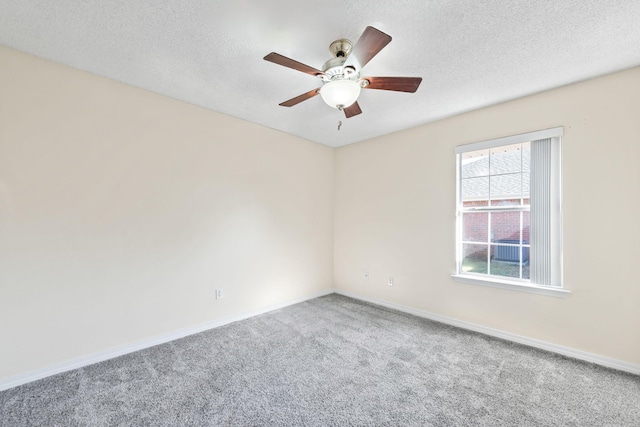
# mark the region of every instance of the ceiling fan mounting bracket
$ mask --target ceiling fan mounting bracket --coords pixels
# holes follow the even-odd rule
[[[340,39],[336,40],[330,44],[329,49],[333,56],[337,58],[344,58],[348,57],[351,52],[353,48],[353,44],[347,39]]]
[[[322,67],[322,70],[325,74],[321,77],[324,82],[336,79],[353,78],[357,78],[357,73],[355,68],[351,66],[343,67],[345,62],[353,49],[353,44],[347,39],[338,39],[330,44],[329,49],[333,56],[333,57],[325,62]]]

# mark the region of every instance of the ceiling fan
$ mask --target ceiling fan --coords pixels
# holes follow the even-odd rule
[[[321,70],[309,66],[274,52],[264,56],[265,60],[318,77],[322,82],[322,86],[283,102],[278,105],[290,107],[320,94],[325,103],[344,112],[346,117],[349,118],[362,113],[357,101],[361,89],[375,89],[415,93],[423,79],[419,77],[361,77],[360,73],[363,67],[392,40],[390,36],[373,27],[368,26],[354,46],[348,39],[340,39],[333,42],[329,48],[334,57],[325,62]]]

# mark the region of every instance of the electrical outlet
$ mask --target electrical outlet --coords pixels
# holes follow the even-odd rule
[[[393,278],[392,276],[388,276],[388,286],[393,286]]]
[[[369,273],[368,271],[364,273],[364,278],[367,279],[369,278]]]
[[[215,292],[216,299],[220,299],[223,298],[223,293],[222,289],[216,289]]]

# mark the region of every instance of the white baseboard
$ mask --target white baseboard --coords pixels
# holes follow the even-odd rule
[[[432,313],[422,310],[402,305],[366,297],[349,292],[330,288],[306,297],[273,305],[254,311],[242,313],[141,340],[137,342],[112,348],[76,358],[60,363],[26,373],[0,379],[0,391],[8,389],[60,373],[79,368],[185,337],[194,334],[252,317],[312,299],[334,293],[386,307],[421,317],[469,330],[553,352],[618,370],[640,375],[640,365],[635,364],[539,340]]]
[[[24,384],[57,374],[86,366],[168,342],[231,323],[242,320],[312,299],[334,293],[336,289],[330,288],[306,297],[268,306],[258,310],[237,314],[201,324],[141,340],[137,342],[108,349],[69,360],[43,368],[17,375],[0,379],[0,391],[15,387]]]
[[[555,344],[500,330],[432,313],[422,310],[402,305],[366,297],[346,291],[336,290],[335,293],[363,301],[393,309],[427,319],[473,331],[552,352],[622,371],[640,375],[640,365],[627,362]]]

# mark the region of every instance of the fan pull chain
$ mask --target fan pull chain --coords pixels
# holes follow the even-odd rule
[[[338,131],[340,131],[342,124],[341,118],[343,113],[344,109],[343,105],[339,105],[338,104],[337,109],[339,113],[339,120],[337,128]]]

